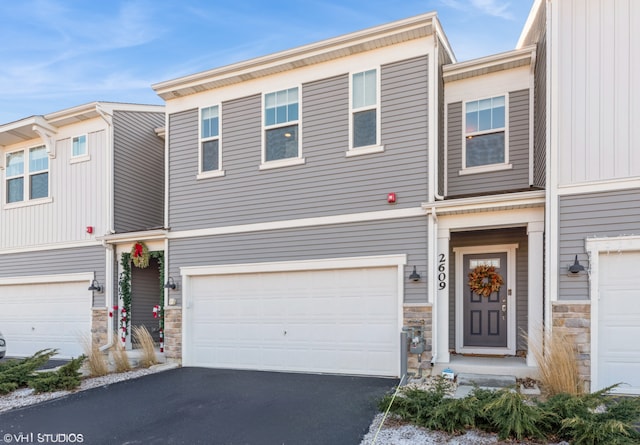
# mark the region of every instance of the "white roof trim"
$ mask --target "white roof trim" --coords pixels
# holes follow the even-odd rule
[[[274,74],[339,58],[406,41],[417,39],[433,34],[436,13],[433,12],[382,25],[265,56],[155,84],[151,86],[161,98],[167,100]]]
[[[535,51],[535,46],[531,45],[523,48],[467,61],[443,66],[443,77],[445,82],[449,82],[462,79],[479,76],[495,72],[530,65],[534,59]]]

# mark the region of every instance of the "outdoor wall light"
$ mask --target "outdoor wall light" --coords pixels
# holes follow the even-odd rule
[[[173,278],[170,276],[168,279],[167,283],[164,286],[165,289],[168,289],[175,290],[177,286]]]
[[[96,279],[93,279],[90,286],[89,286],[88,290],[93,291],[95,291],[99,293],[102,292],[102,287],[101,287]]]
[[[409,279],[415,282],[419,281],[421,278],[420,274],[417,273],[416,266],[414,266],[413,269],[412,273],[410,274]]]
[[[582,266],[579,262],[576,253],[574,263],[568,267],[568,271],[570,274],[574,274],[574,275],[585,270],[584,266]]]

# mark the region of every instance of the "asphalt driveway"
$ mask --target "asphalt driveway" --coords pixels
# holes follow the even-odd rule
[[[223,370],[196,368],[179,368],[172,370],[77,393],[37,405],[0,414],[0,443],[73,443],[96,444],[258,444],[296,445],[305,444],[359,444],[376,412],[376,401],[399,382],[395,379]]]

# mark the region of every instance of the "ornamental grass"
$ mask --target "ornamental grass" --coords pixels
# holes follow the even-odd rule
[[[104,353],[100,350],[99,345],[95,343],[90,335],[84,335],[82,338],[82,344],[86,359],[88,369],[90,376],[95,377],[107,375],[109,371],[107,358]]]
[[[123,344],[119,340],[111,347],[111,352],[114,363],[115,368],[115,372],[125,372],[131,370],[131,365],[127,353]],[[118,334],[116,331],[115,338],[118,338]]]
[[[552,332],[546,332],[542,338],[543,344],[538,344],[541,342],[534,342],[530,351],[534,356],[538,364],[539,372],[539,379],[545,391],[548,395],[553,395],[563,393],[574,395],[581,395],[584,391],[584,381],[580,378],[577,361],[577,350],[574,338],[556,330]]]
[[[140,367],[149,367],[158,363],[155,350],[155,343],[149,331],[143,326],[132,326],[133,335],[141,349],[142,352],[139,363]]]

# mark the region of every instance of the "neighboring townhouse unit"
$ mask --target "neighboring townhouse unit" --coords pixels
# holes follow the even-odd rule
[[[546,124],[547,186],[547,301],[545,317],[548,325],[574,335],[578,343],[581,374],[591,382],[591,390],[597,390],[619,382],[627,383],[618,390],[628,393],[640,394],[640,276],[640,179],[640,88],[637,83],[640,78],[640,3],[634,0],[608,1],[547,0],[536,1],[518,46],[536,44],[540,61],[546,61],[546,67],[535,73],[541,90],[535,95],[540,102],[540,130]]]
[[[82,338],[92,334],[100,347],[112,340],[115,323],[109,323],[107,307],[117,304],[117,280],[114,250],[96,238],[101,235],[144,230],[163,226],[164,178],[164,143],[155,131],[164,126],[164,107],[101,102],[95,102],[45,115],[33,116],[0,126],[0,325],[8,343],[8,356],[26,356],[46,348],[57,348],[61,357],[77,356],[82,353]],[[160,295],[156,290],[153,303],[148,309],[150,314]]]
[[[166,353],[188,365],[230,368],[399,376],[401,366],[400,331],[410,316],[418,318],[430,343],[431,319],[428,297],[428,219],[422,205],[435,190],[429,169],[436,152],[438,108],[442,106],[439,67],[453,57],[435,14],[427,14],[152,86],[166,100],[168,157],[167,204],[168,247],[167,274],[178,283],[166,309]]]

